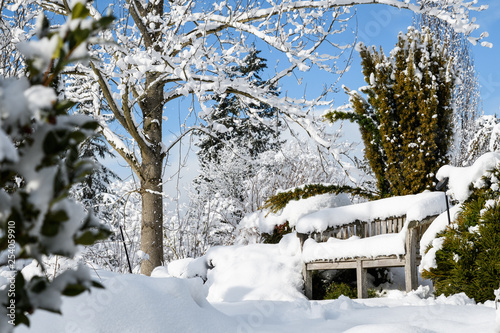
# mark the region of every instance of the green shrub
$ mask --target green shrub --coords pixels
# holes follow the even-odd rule
[[[290,227],[288,222],[283,223],[283,224],[275,226],[272,234],[264,233],[262,235],[263,243],[270,244],[276,244],[280,242],[284,235],[292,232],[294,230]]]
[[[373,199],[376,195],[373,193],[359,188],[355,188],[348,186],[313,184],[309,184],[285,192],[281,192],[268,198],[260,209],[267,209],[273,213],[277,213],[283,209],[290,201],[304,199],[323,194],[336,194],[345,193],[369,199]]]
[[[336,299],[343,295],[350,298],[357,298],[357,288],[353,287],[348,284],[344,282],[343,282],[338,283],[334,282],[330,284],[330,285],[327,289],[325,294],[324,299]]]
[[[328,299],[338,299],[342,295],[343,295],[352,299],[357,297],[357,288],[350,285],[350,284],[343,282],[332,282],[327,288],[323,299],[327,300]],[[368,298],[373,298],[377,297],[376,289],[370,289],[368,291]]]
[[[498,288],[500,281],[500,214],[499,189],[500,169],[495,169],[483,177],[484,187],[474,189],[469,199],[463,204],[461,212],[454,223],[438,236],[444,238],[443,245],[436,253],[436,267],[424,271],[422,276],[432,280],[437,294],[449,295],[463,292],[469,297],[473,298],[478,302],[495,299],[494,290]]]

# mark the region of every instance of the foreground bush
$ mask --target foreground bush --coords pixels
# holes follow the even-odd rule
[[[436,267],[423,271],[422,276],[432,280],[437,294],[449,295],[462,292],[479,302],[495,299],[494,290],[498,289],[500,282],[500,195],[499,188],[500,171],[498,168],[487,173],[484,177],[480,188],[475,188],[468,200],[464,202],[461,212],[454,223],[438,236],[442,238],[442,246],[436,253]]]

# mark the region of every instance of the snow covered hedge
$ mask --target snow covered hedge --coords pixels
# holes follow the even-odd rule
[[[462,203],[456,219],[443,231],[439,233],[428,250],[435,258],[433,266],[424,269],[422,276],[433,281],[437,294],[449,295],[464,292],[479,303],[495,299],[494,292],[500,284],[500,153],[488,153],[479,158],[473,166],[466,168],[456,168],[448,166],[441,168],[438,174],[438,178],[449,177],[450,186],[449,194]]]
[[[73,103],[59,100],[52,86],[67,63],[85,58],[88,39],[109,24],[112,18],[105,17],[98,21],[87,20],[88,12],[84,4],[77,1],[72,3],[73,16],[56,31],[50,31],[48,22],[45,17],[39,19],[38,40],[17,46],[27,59],[29,78],[0,78],[0,272],[3,277],[0,293],[0,332],[11,332],[15,325],[24,324],[29,325],[28,315],[41,308],[53,312],[60,312],[61,295],[73,296],[100,284],[91,280],[89,272],[84,267],[64,272],[51,281],[45,275],[25,277],[20,271],[27,260],[35,259],[44,271],[42,256],[55,255],[73,257],[80,245],[88,245],[108,236],[108,230],[85,212],[84,208],[68,197],[70,187],[92,171],[93,165],[88,161],[79,159],[78,146],[96,132],[97,123],[86,117],[68,115]]]

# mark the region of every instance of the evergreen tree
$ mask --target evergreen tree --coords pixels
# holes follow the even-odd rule
[[[226,234],[231,232],[247,211],[248,201],[248,183],[259,167],[257,163],[259,154],[272,150],[276,150],[280,147],[279,132],[280,122],[278,118],[278,110],[263,103],[249,102],[234,94],[215,95],[215,102],[214,111],[205,119],[207,131],[203,131],[198,145],[200,149],[198,155],[201,166],[201,175],[195,181],[195,194],[192,199],[197,202],[196,206],[203,207],[207,211],[206,216],[210,216],[210,212],[220,222],[227,225],[223,229]],[[259,56],[260,51],[253,48],[249,54],[244,58],[242,64],[230,70],[229,73],[237,73],[238,77],[245,78],[255,86],[260,87],[269,84],[259,76],[267,66],[265,59]],[[277,96],[276,87],[271,87],[270,91]],[[217,136],[202,134],[207,132],[218,133]],[[219,224],[216,220],[212,223]]]
[[[452,96],[454,108],[452,119],[454,126],[454,141],[451,148],[451,164],[459,166],[468,165],[482,154],[480,153],[471,160],[468,147],[477,129],[475,122],[482,113],[479,80],[475,68],[474,59],[470,47],[470,42],[467,35],[455,31],[450,24],[437,18],[426,15],[421,15],[417,17],[416,23],[422,27],[428,27],[434,35],[435,40],[442,43],[449,55],[452,59],[457,77],[457,84],[454,85]],[[435,4],[427,3],[426,6],[435,6]]]
[[[76,185],[72,190],[72,195],[83,204],[88,211],[92,211],[99,219],[109,222],[112,218],[112,212],[109,204],[104,198],[106,195],[111,194],[111,183],[119,178],[112,170],[100,163],[100,160],[111,157],[115,157],[105,139],[103,135],[98,135],[90,138],[82,143],[80,147],[80,159],[90,160],[95,166],[94,171],[85,177],[84,181]],[[58,87],[60,90],[59,94],[66,99],[71,100],[79,104],[71,111],[77,114],[82,114],[87,116],[91,116],[98,111],[99,115],[109,112],[109,106],[105,103],[101,103],[104,98],[103,93],[99,86],[90,84],[87,80],[79,76],[74,76],[62,75],[59,79],[61,83]],[[114,119],[104,116],[98,119],[99,123],[109,123]],[[79,65],[67,68],[67,71],[75,70]],[[102,125],[99,129],[102,131]]]
[[[105,204],[105,196],[112,193],[110,184],[119,177],[114,172],[99,162],[98,158],[112,157],[114,156],[110,151],[104,140],[101,136],[95,136],[84,141],[80,146],[80,159],[84,159],[90,161],[94,164],[94,171],[86,176],[82,182],[73,187],[72,192],[73,197],[83,204],[88,211],[92,211],[101,221],[110,221],[112,218],[112,212],[109,205]]]
[[[375,47],[369,48],[360,43],[357,47],[362,59],[363,74],[368,85],[359,89],[367,95],[367,100],[359,92],[346,89],[353,111],[337,110],[327,113],[326,120],[333,121],[345,119],[358,123],[365,146],[364,153],[375,175],[380,197],[418,193],[433,186],[435,170],[448,161],[448,152],[452,138],[452,94],[454,83],[454,73],[445,48],[435,41],[429,30],[420,31],[410,28],[406,34],[400,33],[396,46],[387,57],[382,49],[378,52]]]
[[[216,95],[214,99],[216,103],[214,110],[209,117],[205,118],[207,131],[202,132],[200,142],[196,145],[200,148],[198,155],[201,164],[221,162],[219,152],[226,147],[246,147],[250,157],[256,157],[259,153],[278,148],[280,144],[278,139],[280,122],[278,118],[278,110],[264,103],[249,102],[234,94],[230,93],[222,95]],[[267,66],[265,59],[259,56],[260,51],[253,48],[249,54],[244,58],[241,65],[231,69],[229,76],[233,79],[237,73],[240,78],[247,78],[249,82],[257,87],[261,87],[269,84],[259,76]],[[271,87],[270,91],[277,95],[276,88]],[[217,137],[205,133],[218,133]],[[258,122],[253,115],[262,120]]]

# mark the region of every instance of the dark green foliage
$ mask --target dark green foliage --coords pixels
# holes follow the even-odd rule
[[[316,184],[310,184],[288,191],[279,193],[267,199],[261,209],[269,209],[270,212],[277,213],[285,207],[290,201],[304,199],[314,196],[324,194],[334,194],[347,193],[367,198],[373,198],[374,194],[370,192],[357,188],[346,186]]]
[[[277,225],[275,226],[272,234],[263,233],[262,235],[263,243],[270,244],[275,244],[279,243],[282,238],[285,234],[291,233],[293,231],[288,222],[283,223],[285,224]]]
[[[110,23],[111,17],[106,17],[83,28],[76,23],[66,30],[64,36],[59,35],[59,31],[46,29],[49,21],[45,21],[37,38],[58,38],[58,45],[49,64],[45,64],[36,56],[27,60],[30,81],[24,78],[6,80],[0,79],[0,113],[2,117],[0,124],[0,222],[0,251],[4,259],[0,264],[3,271],[11,271],[16,291],[11,294],[10,287],[0,291],[1,314],[0,327],[1,332],[10,332],[14,324],[29,324],[28,315],[39,309],[60,313],[60,295],[73,296],[91,288],[103,286],[91,280],[87,271],[82,266],[75,270],[68,270],[51,280],[44,276],[35,276],[26,281],[21,272],[23,259],[36,260],[44,272],[43,256],[58,255],[72,258],[80,245],[88,245],[109,236],[109,230],[90,215],[86,214],[81,206],[69,198],[70,187],[86,178],[93,171],[93,165],[87,160],[81,160],[79,146],[95,133],[98,123],[86,117],[68,116],[69,110],[75,103],[58,100],[51,86],[66,64],[74,60],[70,54],[90,37]],[[73,18],[86,18],[88,13],[81,2],[74,6]],[[13,101],[12,96],[6,96],[12,86],[16,87],[17,100]],[[5,310],[9,304],[15,304],[15,308],[6,315]],[[36,97],[28,101],[28,96],[34,93]],[[29,50],[30,44],[24,50]]]
[[[405,35],[401,33],[395,49],[387,57],[383,52],[363,45],[359,47],[362,60],[363,73],[368,86],[359,89],[368,96],[366,100],[359,92],[346,89],[354,112],[338,110],[329,113],[324,117],[329,121],[348,120],[359,124],[365,148],[364,153],[376,178],[380,197],[413,194],[433,187],[433,173],[442,165],[448,162],[448,152],[452,138],[452,94],[454,83],[454,76],[449,59],[444,48],[434,41],[430,31],[419,32],[411,28]]]
[[[357,287],[354,287],[347,283],[343,282],[332,282],[326,290],[325,295],[323,299],[338,299],[342,295],[352,299],[357,298]],[[375,289],[370,288],[367,292],[368,292],[368,298],[374,298],[378,296]]]
[[[220,162],[219,152],[223,149],[229,147],[246,147],[249,157],[255,157],[260,153],[277,148],[281,145],[278,139],[280,122],[277,117],[278,110],[262,103],[245,103],[234,93],[214,96],[216,103],[214,110],[206,120],[207,124],[206,130],[200,133],[201,139],[198,145],[200,149],[198,155],[201,163],[216,163]],[[245,78],[258,87],[263,87],[269,84],[260,77],[261,72],[267,67],[265,58],[259,57],[260,51],[254,49],[243,61],[244,65],[231,68],[228,74],[231,78]],[[229,131],[218,133],[213,128],[218,125],[224,125]],[[270,93],[277,95],[275,87],[269,87]]]
[[[479,302],[495,299],[494,290],[498,289],[500,282],[500,206],[499,201],[500,195],[498,183],[500,176],[500,170],[496,169],[483,178],[485,186],[481,188],[476,188],[470,197],[463,205],[463,209],[454,223],[437,237],[443,237],[443,245],[436,253],[436,267],[423,272],[421,276],[432,280],[437,294],[449,295],[462,292]]]
[[[336,299],[343,295],[349,298],[354,299],[352,298],[357,298],[357,288],[353,287],[348,284],[344,282],[336,283],[338,282],[332,282],[328,287],[325,294],[324,299]]]
[[[326,299],[337,299],[341,294],[350,298],[357,298],[356,275],[356,271],[353,269],[347,269],[343,270],[335,270],[319,272],[314,270],[313,279],[313,299],[317,300]],[[371,276],[370,281],[372,281],[374,286],[377,287],[381,284],[390,282],[387,269],[381,268],[377,268],[373,269],[367,269],[367,275]],[[368,298],[372,298],[377,297],[376,289],[372,288],[368,288]]]

